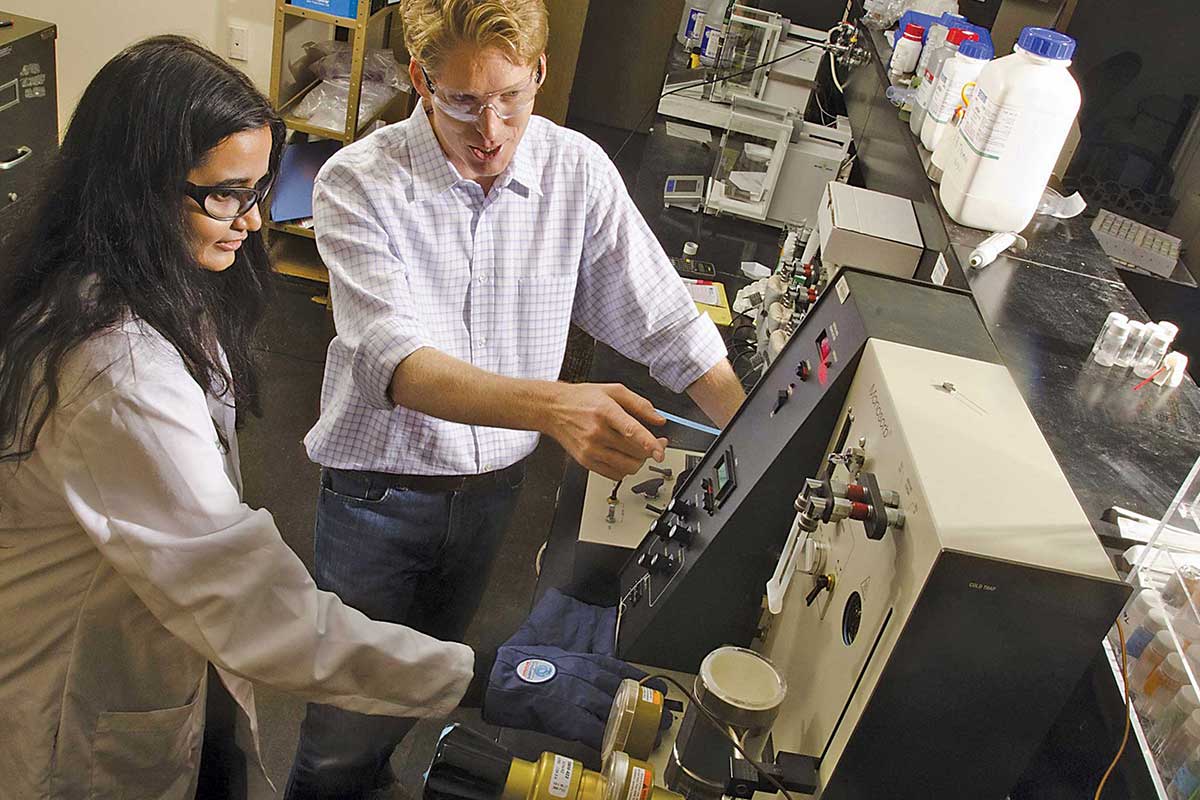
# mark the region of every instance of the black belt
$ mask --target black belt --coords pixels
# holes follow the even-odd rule
[[[358,470],[348,470],[328,469],[335,483],[338,474],[370,476],[373,484],[400,489],[431,492],[474,491],[488,490],[504,485],[511,487],[518,486],[523,478],[525,469],[525,461],[523,459],[503,469],[470,475],[410,475]]]

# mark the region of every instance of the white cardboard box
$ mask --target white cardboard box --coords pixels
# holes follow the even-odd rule
[[[831,181],[827,187],[818,211],[822,263],[831,273],[844,266],[852,266],[899,277],[911,278],[916,271],[924,246],[911,200]]]

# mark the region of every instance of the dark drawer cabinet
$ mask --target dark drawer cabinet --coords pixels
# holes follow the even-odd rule
[[[11,20],[12,24],[0,28],[0,246],[12,234],[22,213],[38,197],[38,187],[57,148],[58,136],[55,50],[56,28],[53,24],[13,15],[0,10],[0,20]]]

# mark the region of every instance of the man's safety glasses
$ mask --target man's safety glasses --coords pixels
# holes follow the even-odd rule
[[[184,193],[195,201],[202,211],[211,218],[221,221],[231,221],[244,215],[265,198],[272,187],[274,176],[268,175],[261,180],[255,188],[231,186],[199,186],[190,182],[185,183]]]
[[[536,71],[526,82],[502,91],[487,95],[482,99],[473,95],[438,90],[425,68],[421,67],[423,77],[432,95],[435,106],[449,117],[462,122],[476,122],[483,113],[484,109],[491,109],[499,119],[507,121],[527,111],[533,104],[542,81],[542,68],[540,60]]]

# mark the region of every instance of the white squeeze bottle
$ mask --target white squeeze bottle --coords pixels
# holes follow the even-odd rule
[[[1052,30],[1033,26],[1024,28],[1013,54],[988,63],[981,71],[964,118],[957,129],[941,183],[941,200],[948,214],[961,225],[998,232],[1023,230],[1031,220],[1080,106],[1080,89],[1067,69],[1076,46],[1073,38]]]
[[[921,144],[929,151],[934,151],[944,134],[951,129],[951,122],[956,111],[962,104],[962,96],[966,87],[974,82],[992,56],[992,48],[986,42],[968,41],[962,43],[957,54],[945,62],[934,86],[920,131]]]

